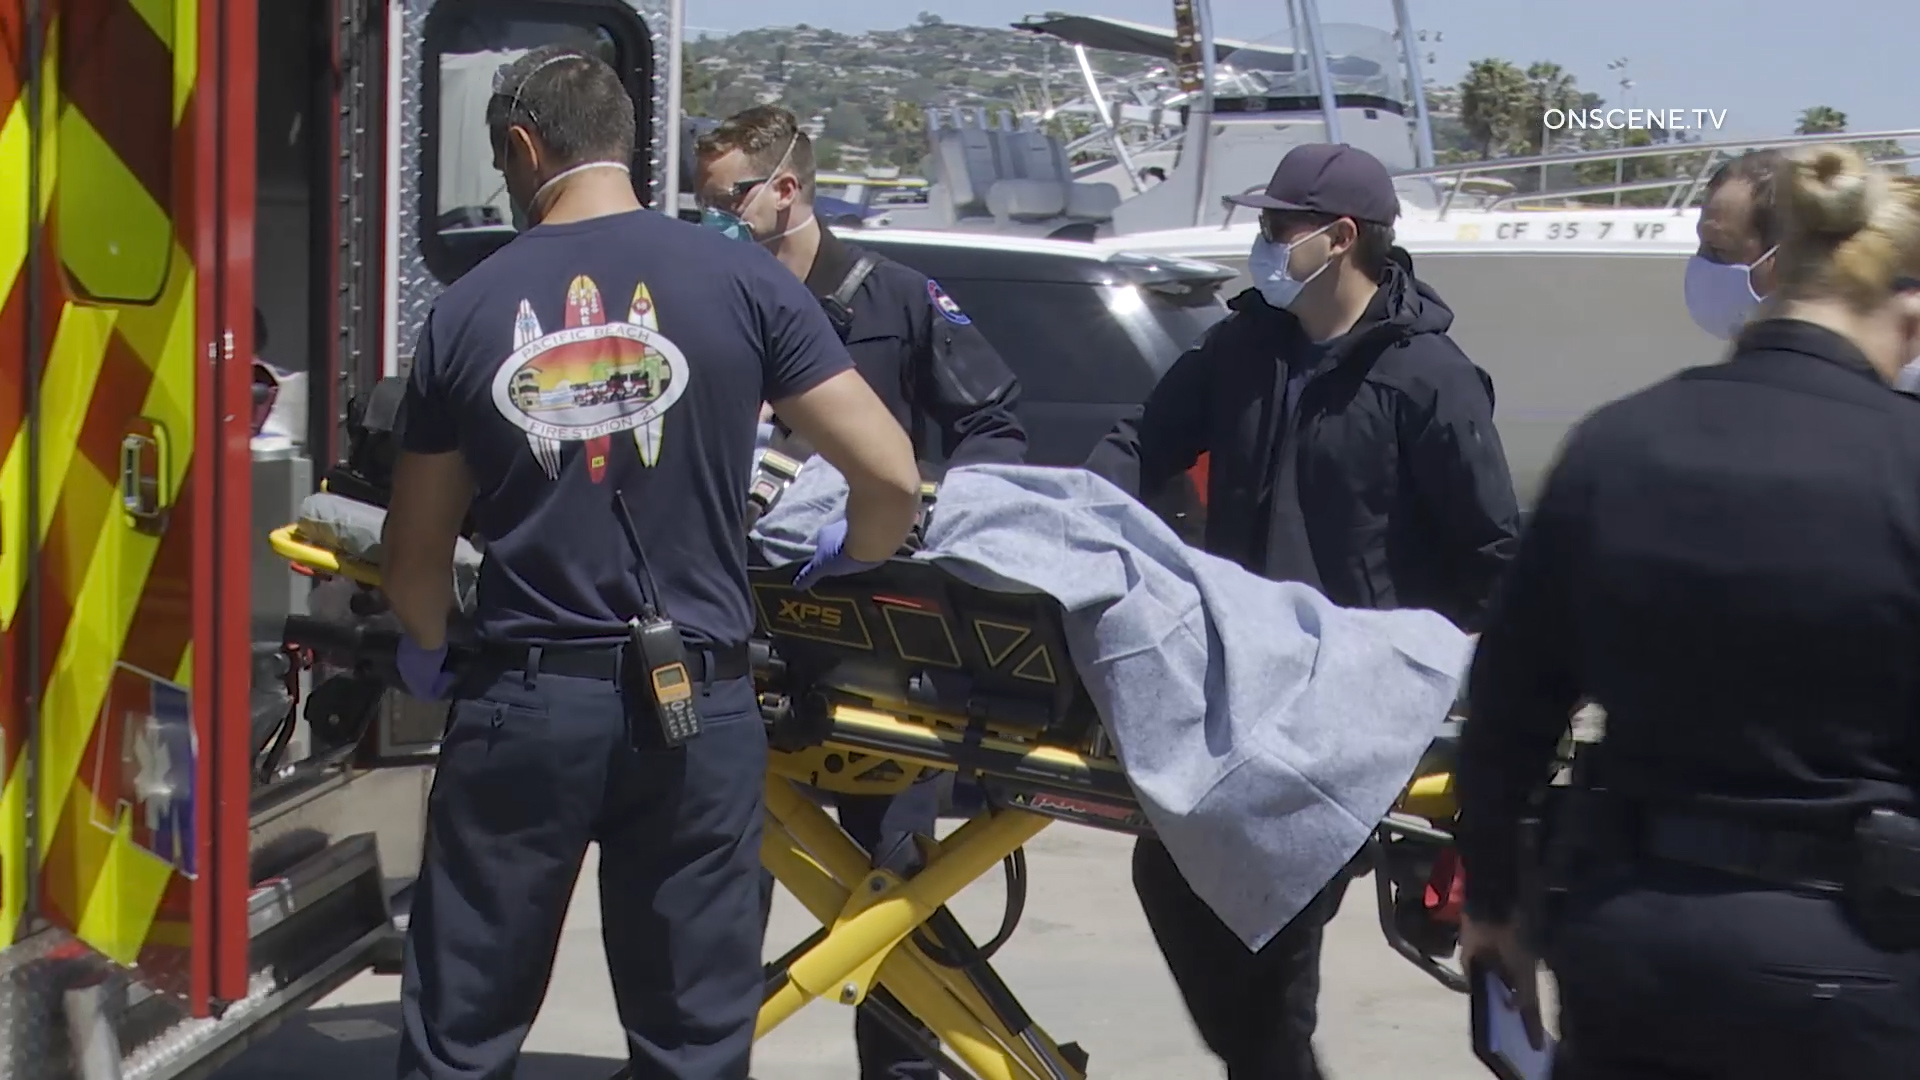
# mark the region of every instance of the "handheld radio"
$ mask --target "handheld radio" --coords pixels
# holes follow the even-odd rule
[[[640,544],[638,533],[621,491],[613,491],[613,508],[636,562],[636,573],[643,593],[640,615],[630,620],[628,638],[621,651],[620,680],[630,743],[636,750],[671,749],[682,745],[701,732],[701,720],[695,704],[695,681],[687,660],[685,643],[675,623],[660,609],[660,594]]]

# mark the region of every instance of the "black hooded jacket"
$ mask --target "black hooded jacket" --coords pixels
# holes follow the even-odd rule
[[[1372,303],[1351,332],[1332,341],[1288,402],[1288,365],[1317,352],[1295,317],[1248,290],[1230,301],[1232,311],[1168,370],[1135,419],[1123,420],[1092,453],[1086,466],[1136,496],[1149,496],[1210,454],[1205,549],[1271,579],[1310,583],[1341,606],[1370,609],[1427,608],[1474,630],[1494,583],[1517,546],[1518,512],[1506,459],[1493,423],[1493,383],[1446,335],[1454,315],[1435,292],[1415,278],[1398,250]]]

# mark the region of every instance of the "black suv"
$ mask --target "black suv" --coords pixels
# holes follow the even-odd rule
[[[881,229],[846,229],[843,238],[901,262],[938,281],[1018,375],[1024,387],[1018,413],[1028,433],[1030,464],[1077,467],[1121,415],[1140,404],[1170,364],[1227,311],[1219,288],[1234,278],[1232,269],[1181,258],[1116,253],[1073,242],[974,234]],[[1168,493],[1158,508],[1193,542],[1202,524],[1204,473],[1187,490]]]

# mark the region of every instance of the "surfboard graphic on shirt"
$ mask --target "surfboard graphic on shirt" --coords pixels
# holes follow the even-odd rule
[[[576,276],[570,284],[566,304],[566,326],[570,329],[603,325],[606,321],[599,290],[592,280],[584,276]],[[597,485],[604,479],[611,443],[610,437],[602,435],[586,439],[585,452],[591,481]]]
[[[652,467],[658,459],[663,433],[663,422],[661,417],[653,417],[634,429],[633,435],[641,460],[645,466]],[[646,284],[642,282],[637,285],[630,305],[629,322],[657,333],[658,327],[654,305]]]
[[[644,283],[637,283],[626,321],[608,321],[599,284],[582,274],[569,281],[564,298],[564,327],[544,334],[529,300],[522,300],[515,322],[515,351],[501,362],[492,381],[492,400],[501,415],[527,433],[529,446],[548,479],[558,479],[563,445],[582,442],[591,481],[599,484],[606,474],[614,434],[631,431],[643,463],[652,466],[659,458],[663,418],[685,392],[691,371],[682,351],[658,330],[651,297]]]
[[[537,462],[550,480],[558,477],[561,460],[561,444],[556,440],[529,431],[527,440]],[[528,301],[522,300],[517,311],[514,334],[514,344],[517,352],[541,337],[541,328],[537,317]]]

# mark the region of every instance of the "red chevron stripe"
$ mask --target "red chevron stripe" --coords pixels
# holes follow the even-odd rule
[[[0,116],[4,116],[13,104],[22,87],[21,75],[16,65],[25,54],[24,39],[26,20],[24,5],[20,0],[0,0]]]
[[[117,478],[119,474],[119,457],[122,441],[133,430],[152,383],[152,371],[117,331],[109,335],[100,370],[78,438],[78,449],[106,477]]]
[[[126,0],[66,0],[63,6],[59,66],[61,89],[66,106],[78,109],[162,208],[171,209],[170,186],[173,137],[172,106],[172,56],[168,47]]]
[[[173,679],[192,639],[192,518],[183,509],[192,506],[194,479],[198,470],[189,470],[174,504],[179,508],[172,516],[162,536],[122,648],[122,661],[169,680]]]
[[[22,422],[24,409],[25,367],[24,344],[27,297],[26,275],[24,265],[11,289],[0,303],[0,356],[6,357],[4,374],[0,374],[0,459],[5,457]],[[7,208],[1,212],[14,213],[15,208]]]
[[[40,679],[48,679],[72,620],[73,606],[96,547],[112,513],[117,513],[117,488],[104,492],[90,483],[85,491],[63,482],[39,565],[43,576]],[[119,442],[130,430],[143,402],[152,376],[117,332],[110,339],[78,439],[78,454],[69,467],[69,478],[81,468],[94,468],[111,483],[117,481]]]

